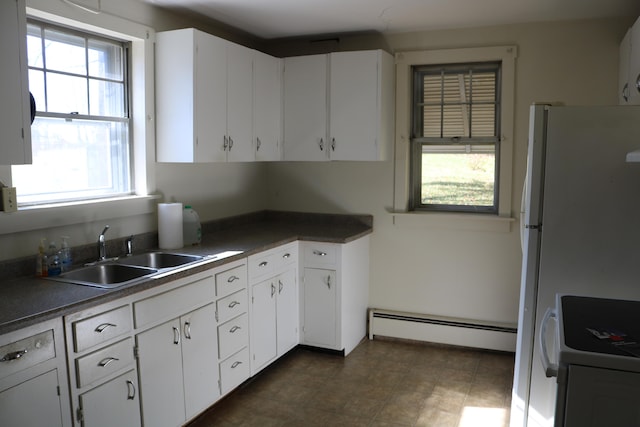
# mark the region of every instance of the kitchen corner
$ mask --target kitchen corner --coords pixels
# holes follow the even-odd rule
[[[202,244],[183,248],[175,252],[199,255],[214,255],[229,251],[240,251],[236,254],[220,259],[213,258],[198,263],[189,269],[179,269],[173,273],[131,285],[109,290],[47,280],[28,276],[35,262],[31,257],[3,262],[0,267],[3,277],[0,281],[0,335],[28,326],[153,288],[168,282],[219,266],[295,241],[308,241],[332,243],[347,243],[372,233],[373,219],[372,215],[342,215],[271,211],[266,210],[217,220],[202,224]],[[135,238],[134,253],[157,250],[157,234],[150,233]],[[74,256],[78,263],[94,261],[95,245],[72,249],[87,256]],[[116,242],[108,242],[108,249],[114,247]]]

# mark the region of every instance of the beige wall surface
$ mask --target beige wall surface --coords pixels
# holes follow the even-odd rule
[[[507,233],[466,227],[459,221],[440,218],[436,221],[396,221],[390,212],[394,195],[394,161],[369,163],[357,162],[331,163],[279,163],[269,165],[269,208],[307,211],[370,213],[374,215],[374,232],[372,236],[370,306],[374,307],[495,322],[517,323],[521,260],[519,218],[521,191],[526,167],[526,150],[528,126],[528,106],[535,101],[557,101],[577,105],[616,104],[617,98],[618,46],[626,30],[633,21],[629,19],[518,25],[487,28],[395,34],[387,35],[386,42],[395,51],[506,45],[517,45],[515,107],[515,132],[513,168],[512,217],[516,219]],[[272,49],[283,55],[299,53],[304,43],[297,41],[285,41]],[[357,49],[358,45],[342,39],[339,45]],[[372,41],[360,40],[366,48]]]
[[[383,162],[359,162],[179,165],[175,164],[157,164],[154,169],[157,191],[164,199],[191,203],[204,221],[265,208],[313,212],[350,213],[369,213],[374,215],[374,232],[372,236],[370,305],[375,307],[499,322],[516,323],[521,258],[518,223],[520,196],[525,167],[528,107],[532,101],[561,101],[567,104],[614,104],[616,100],[618,59],[618,45],[632,20],[628,19],[508,26],[487,28],[381,35],[357,35],[340,41],[340,45],[352,49],[379,47],[397,51],[499,45],[517,45],[519,54],[516,63],[516,99],[513,174],[512,215],[515,219],[509,231],[499,232],[461,226],[459,222],[445,218],[434,222],[411,221],[396,225],[390,212],[394,196],[394,165],[392,160]],[[191,18],[172,14],[128,0],[102,2],[111,14],[123,16],[160,30],[196,26],[249,45],[260,46],[261,42]],[[86,223],[77,226],[0,235],[0,260],[35,254],[40,237],[56,238],[61,234],[71,235],[72,245],[91,243],[105,223],[87,218]],[[110,234],[120,236],[154,230],[157,226],[155,214],[134,216],[114,221]],[[266,50],[282,55],[308,53],[302,42],[280,41],[263,45]]]

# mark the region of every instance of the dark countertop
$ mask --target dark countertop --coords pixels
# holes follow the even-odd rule
[[[212,255],[228,251],[240,251],[240,253],[226,258],[205,260],[197,263],[191,268],[158,278],[151,278],[138,283],[113,289],[103,289],[54,281],[32,277],[0,278],[0,335],[47,320],[140,292],[168,282],[235,261],[296,240],[338,243],[345,243],[355,240],[372,232],[372,215],[349,215],[311,214],[288,212],[263,211],[202,224],[203,236],[201,245],[166,251],[202,255]],[[140,252],[158,249],[152,246]]]

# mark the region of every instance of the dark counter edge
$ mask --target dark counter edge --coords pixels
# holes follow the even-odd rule
[[[202,223],[202,244],[170,251],[174,252],[204,255],[210,255],[228,250],[243,250],[239,254],[218,260],[214,259],[204,260],[185,270],[180,269],[164,277],[148,279],[135,284],[110,290],[49,281],[31,276],[35,263],[35,256],[0,262],[0,307],[12,303],[7,300],[17,293],[28,293],[30,287],[39,287],[43,298],[50,293],[50,300],[57,299],[59,303],[44,304],[42,309],[33,308],[33,312],[3,320],[0,324],[0,335],[52,319],[154,288],[169,282],[230,263],[293,241],[313,241],[329,243],[349,243],[373,232],[373,215],[326,214],[265,210]],[[134,236],[134,253],[158,250],[157,232]],[[74,268],[94,260],[95,244],[72,248],[74,259]],[[120,254],[125,238],[107,240],[107,254]],[[0,313],[0,319],[8,313]]]

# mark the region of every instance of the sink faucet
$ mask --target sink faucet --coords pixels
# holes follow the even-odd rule
[[[107,224],[99,236],[98,241],[98,261],[102,261],[106,260],[106,255],[105,234],[109,228],[109,224],[108,226]]]
[[[126,239],[125,246],[126,250],[125,254],[127,257],[132,256],[133,252],[132,253],[132,248],[133,240],[134,236],[132,235]]]

